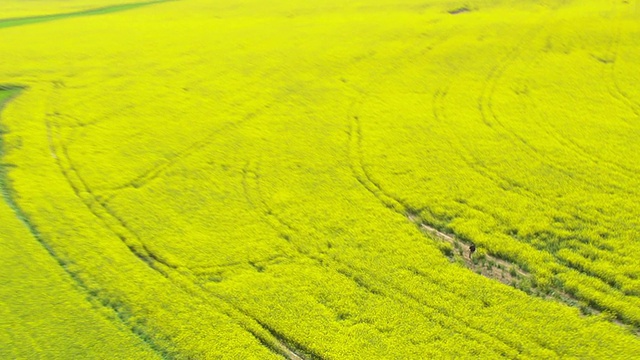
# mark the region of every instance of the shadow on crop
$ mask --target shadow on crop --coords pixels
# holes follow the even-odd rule
[[[52,21],[76,17],[102,15],[122,11],[129,10],[149,5],[171,1],[176,1],[174,0],[157,0],[155,1],[150,1],[146,2],[134,3],[115,5],[92,9],[75,12],[38,16],[14,18],[0,19],[0,29],[5,28],[32,24],[36,23]],[[0,92],[4,92],[4,89],[0,87]]]

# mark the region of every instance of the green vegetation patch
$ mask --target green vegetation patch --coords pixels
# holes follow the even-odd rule
[[[25,25],[77,17],[101,15],[138,8],[140,7],[173,0],[162,0],[158,1],[154,1],[108,6],[93,9],[67,13],[28,17],[16,18],[0,19],[0,29],[5,28]]]

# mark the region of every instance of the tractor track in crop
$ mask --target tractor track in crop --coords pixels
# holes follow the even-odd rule
[[[385,190],[371,178],[361,161],[362,133],[359,116],[355,111],[351,118],[349,145],[350,162],[354,176],[365,188],[375,196],[386,206],[403,215],[408,215],[417,211],[417,209],[412,209]],[[525,43],[530,40],[530,34],[540,34],[544,29],[544,25],[530,30],[526,36],[522,37],[518,45],[507,54],[506,59],[494,66],[484,87],[478,102],[483,118],[489,127],[487,113],[482,109],[491,108],[491,102],[492,94],[500,77],[506,70],[512,61],[518,57]],[[515,182],[496,173],[492,176],[478,167],[490,170],[486,167],[481,165],[478,159],[474,162],[464,156],[461,156],[469,166],[502,188],[512,191],[519,189],[534,201],[544,201],[542,196],[533,192],[522,185]],[[360,89],[355,88],[356,97],[360,97],[352,104],[352,110],[362,103],[366,97],[372,96]],[[435,105],[446,96],[447,90],[435,92],[433,101]],[[554,254],[550,254],[561,264],[568,268],[573,268],[572,264],[560,259]],[[603,281],[608,281],[597,274],[591,272],[591,276]],[[473,157],[473,153],[460,141],[461,145],[466,149],[469,156]],[[434,116],[438,119],[437,106],[434,107]],[[616,283],[616,289],[622,285]],[[507,183],[504,187],[502,183]]]
[[[417,212],[417,209],[412,209],[386,191],[373,180],[362,163],[358,163],[357,158],[353,156],[354,152],[361,154],[361,143],[362,139],[360,119],[358,114],[354,112],[351,119],[349,144],[350,152],[350,163],[354,174],[357,180],[386,206],[404,215]],[[519,55],[525,45],[531,42],[531,38],[544,31],[545,25],[530,30],[520,40],[517,46],[510,51],[505,58],[493,67],[486,81],[478,101],[478,107],[481,112],[483,120],[487,126],[497,131],[488,120],[490,116],[495,116],[494,120],[501,126],[500,121],[492,110],[492,97],[500,78],[511,64]],[[479,159],[471,160],[465,156],[461,157],[473,169],[493,182],[498,186],[508,191],[525,192],[521,195],[526,196],[537,202],[545,202],[541,194],[535,193],[518,183],[497,173],[491,175],[488,167],[482,165]],[[357,104],[361,105],[364,98],[373,96],[358,88],[352,88],[356,98],[351,108],[355,108]],[[438,117],[438,102],[442,101],[447,94],[447,90],[440,90],[435,93],[433,98],[434,108],[434,116]],[[550,254],[560,264],[567,268],[585,272],[586,269],[578,269],[571,264],[557,257],[555,253],[550,253],[544,249],[536,249]],[[594,272],[587,271],[589,275],[607,283],[614,289],[620,289],[621,284],[613,282]],[[542,159],[543,163],[548,163],[549,159],[544,158],[536,149],[528,149],[533,155]],[[461,140],[460,145],[465,149],[469,156],[474,157],[472,153]],[[525,140],[523,144],[529,147]],[[563,301],[569,297],[562,297]]]
[[[319,266],[332,268],[370,293],[378,296],[382,295],[405,304],[411,304],[429,318],[437,318],[438,323],[445,327],[451,326],[451,320],[464,324],[464,333],[471,338],[477,338],[479,342],[487,341],[494,342],[486,329],[477,328],[462,319],[451,317],[444,308],[440,308],[428,303],[394,284],[380,279],[368,280],[356,269],[349,264],[335,260],[309,254],[293,244],[299,254],[315,261]],[[294,226],[281,218],[268,204],[264,199],[259,188],[259,175],[256,162],[248,162],[244,171],[243,183],[248,203],[253,206],[257,213],[287,242],[292,243],[294,238],[300,236]],[[387,196],[384,192],[375,190],[380,187],[371,180],[366,171],[362,169],[364,176],[356,176],[357,180],[384,203],[391,207],[404,208],[404,206],[391,197]],[[507,340],[494,337],[500,344],[517,351],[523,351]],[[351,123],[350,135],[355,131],[359,132],[359,122]],[[350,143],[359,142],[361,137],[350,136]],[[362,96],[363,90],[355,88],[355,92]],[[383,289],[393,287],[393,292],[389,293]],[[360,167],[350,166],[353,172]],[[350,156],[349,161],[353,163],[354,157]],[[352,149],[357,148],[359,145],[348,147]],[[425,312],[425,308],[429,308],[430,312]],[[467,329],[474,331],[470,334]],[[503,355],[507,351],[503,348]],[[369,273],[364,276],[371,276]]]
[[[407,204],[386,192],[374,182],[362,164],[361,143],[362,135],[360,129],[360,121],[358,116],[351,116],[352,121],[351,126],[349,146],[350,162],[354,176],[365,188],[383,203],[387,207],[393,211],[403,216],[416,225],[424,233],[425,228],[421,226],[424,224],[411,220],[411,214],[415,213],[415,209],[413,209]],[[503,339],[497,338],[505,344],[510,344],[511,347],[517,348],[515,344],[511,343],[509,339]],[[491,335],[490,329],[475,329],[484,332]],[[539,343],[541,348],[553,351],[553,350]],[[425,224],[428,228],[436,230],[432,226]],[[447,284],[440,284],[445,288]]]
[[[421,211],[404,206],[400,200],[396,199],[373,181],[364,168],[361,169],[355,168],[354,173],[361,177],[360,182],[388,207],[393,209],[404,208],[409,209],[399,212],[407,215]],[[552,256],[558,264],[563,266],[568,269],[572,269],[599,280],[607,284],[613,290],[620,291],[622,284],[617,282],[616,279],[611,280],[589,269],[577,266],[559,258],[555,252],[551,252],[546,249],[536,249]],[[628,324],[629,320],[622,319],[621,314],[618,310],[612,309],[596,309],[591,299],[583,298],[554,287],[553,291],[558,294],[557,299],[566,304],[572,306],[576,303],[575,299],[581,299],[587,301],[593,313],[597,313],[601,310],[606,310],[613,311],[622,323]],[[521,186],[515,184],[509,191],[522,192],[521,195],[528,197],[535,201],[551,206],[540,194],[536,194]],[[487,178],[501,187],[500,183],[507,180],[495,174],[495,177],[489,173],[482,169],[477,168],[466,156],[460,155],[470,167],[475,169],[481,175]],[[446,89],[436,91],[433,97],[434,108],[433,109],[436,120],[442,121],[438,103],[447,93]],[[355,140],[351,139],[351,144],[360,144],[362,140]],[[351,129],[360,129],[361,125],[353,124]],[[352,116],[356,123],[360,121],[359,116]],[[361,137],[361,130],[351,132]],[[460,146],[470,152],[461,142]],[[495,215],[489,215],[497,219]],[[426,225],[432,228],[428,223]]]
[[[488,127],[494,131],[518,138],[517,134],[510,134],[509,130],[503,126],[492,108],[492,98],[498,83],[513,61],[518,58],[524,46],[532,41],[532,37],[536,36],[544,31],[545,26],[541,25],[525,33],[516,47],[512,48],[505,58],[496,64],[486,80],[478,100],[478,106],[483,120]],[[459,140],[459,144],[469,156],[461,155],[461,157],[468,165],[482,176],[488,179],[504,190],[519,193],[538,203],[550,205],[541,194],[537,193],[516,181],[491,170],[478,159],[468,147],[463,140]],[[368,175],[365,167],[352,166],[354,174],[360,183],[387,206],[394,209],[402,209],[403,204],[388,193]],[[568,269],[574,269],[605,283],[614,291],[620,291],[623,285],[615,279],[608,279],[604,276],[591,270],[578,267],[558,257],[555,252],[551,253],[545,249],[535,249],[550,254],[558,264]],[[549,164],[551,160],[539,152],[523,139],[516,139],[518,143],[522,143],[526,152],[553,168],[558,168],[554,164]],[[448,92],[445,86],[444,90],[437,90],[432,100],[434,106],[433,110],[435,118],[438,119],[438,112],[444,110],[442,103]],[[353,103],[352,109],[358,104],[362,105],[364,98],[372,96],[361,89],[348,86],[355,94],[355,98],[360,98]],[[354,112],[352,116],[355,123],[350,126],[352,134],[361,133],[361,125],[358,113]],[[580,179],[591,187],[604,189],[588,180]],[[625,192],[629,191],[618,186],[612,185],[613,189]],[[349,143],[358,143],[362,140],[351,138]],[[574,177],[566,171],[559,169],[565,176]],[[584,213],[578,216],[590,218],[589,214]],[[563,302],[569,303],[568,298],[562,297]],[[495,126],[488,120],[492,117],[495,122]],[[620,312],[609,308],[620,317]],[[497,127],[502,127],[504,131],[499,131]],[[592,300],[582,298],[592,304]],[[520,241],[510,235],[515,241]],[[410,209],[415,212],[419,209]],[[349,160],[353,163],[353,157]]]
[[[459,154],[461,159],[472,169],[473,169],[480,175],[504,190],[512,192],[527,198],[536,203],[542,204],[546,207],[555,207],[556,205],[548,200],[541,194],[525,187],[520,184],[513,182],[500,176],[495,172],[491,172],[488,168],[480,166],[471,157],[471,150],[465,145],[464,141],[459,140],[453,147],[464,149],[467,155]],[[434,94],[432,103],[434,119],[439,122],[448,121],[442,103],[448,92],[447,86],[443,88],[438,90]],[[599,218],[595,218],[586,213],[581,213],[572,215],[584,221],[601,223],[602,222]],[[499,215],[482,209],[481,211],[496,219],[500,219]],[[601,224],[609,230],[613,231],[616,230],[608,224]],[[604,214],[599,214],[609,221],[613,220]],[[469,204],[462,204],[469,207]],[[418,212],[424,209],[417,209]]]
[[[503,190],[512,192],[534,199],[542,199],[541,194],[536,193],[522,185],[512,180],[499,175],[495,172],[490,171],[487,167],[482,165],[481,159],[474,157],[473,152],[466,144],[465,141],[459,138],[455,145],[458,148],[463,148],[466,155],[459,154],[459,157],[472,169],[479,175],[485,178]],[[444,111],[444,101],[449,92],[449,86],[444,86],[434,92],[432,99],[433,113],[434,119],[439,122],[447,121],[447,117]]]
[[[203,286],[189,268],[181,264],[172,263],[163,256],[150,250],[141,239],[114,210],[98,197],[79,173],[69,157],[59,124],[55,123],[56,117],[50,117],[47,121],[48,139],[52,156],[55,160],[63,176],[75,194],[85,205],[88,211],[92,214],[119,239],[123,242],[132,254],[143,263],[160,275],[172,282],[176,288],[200,299],[219,310],[236,324],[253,335],[260,343],[274,353],[293,360],[304,359],[285,344],[294,343],[277,333],[271,332],[264,323],[244,309],[222,295],[213,292]],[[54,94],[57,89],[53,88]]]
[[[239,120],[225,123],[218,128],[210,131],[206,136],[190,144],[174,156],[164,159],[158,164],[146,170],[141,174],[123,184],[117,186],[104,188],[97,188],[96,191],[105,194],[103,197],[105,203],[118,195],[119,191],[131,188],[138,189],[143,187],[162,176],[165,173],[186,159],[211,146],[220,135],[242,127],[260,115],[262,111],[278,101],[274,99],[264,104],[262,108],[251,111],[246,114]]]
[[[24,225],[39,244],[69,277],[78,290],[86,294],[88,301],[95,307],[102,307],[114,312],[116,320],[126,328],[150,348],[154,352],[164,359],[171,359],[176,358],[178,354],[173,351],[168,347],[156,341],[141,322],[132,319],[131,310],[123,303],[113,298],[104,290],[91,287],[83,278],[80,272],[73,269],[71,261],[62,257],[40,232],[37,227],[19,205],[16,200],[15,192],[11,186],[5,164],[0,164],[0,183],[4,199],[20,221]],[[100,15],[142,7],[172,0],[155,1],[118,5],[70,13],[20,18],[0,19],[0,29],[74,17]],[[16,93],[8,99],[0,103],[0,112],[9,101],[18,96],[20,92],[25,91],[26,86],[11,86],[1,85],[0,91],[12,90]],[[3,135],[0,131],[0,160],[2,156]]]
[[[559,171],[569,177],[579,179],[584,183],[592,187],[606,192],[608,188],[617,191],[633,195],[637,195],[638,193],[627,188],[612,184],[599,185],[591,181],[588,177],[578,176],[555,165],[554,161],[539,151],[516,133],[510,130],[502,123],[493,109],[492,102],[493,97],[498,84],[501,78],[519,55],[525,44],[532,42],[528,35],[522,42],[499,63],[489,75],[478,102],[480,111],[483,119],[488,126],[493,128],[492,123],[486,119],[492,118],[503,129],[517,139],[529,149],[531,154],[538,158],[543,163]],[[558,263],[568,268],[579,271],[606,283],[613,289],[621,290],[622,285],[613,280],[585,268],[576,266],[560,258],[553,252],[549,252],[555,257]],[[509,180],[497,173],[495,174],[504,180]],[[539,32],[543,31],[544,27],[540,27]],[[614,311],[619,315],[621,314],[613,309],[609,309]],[[639,318],[632,322],[639,322]],[[583,299],[590,302],[592,301],[588,299]],[[535,194],[540,198],[539,194]]]
[[[628,189],[614,184],[600,184],[593,182],[590,178],[583,176],[579,176],[575,173],[556,165],[556,161],[542,152],[520,135],[508,127],[500,120],[493,107],[493,98],[501,78],[503,77],[506,71],[517,58],[517,53],[510,53],[510,56],[505,60],[505,64],[501,67],[496,66],[497,71],[491,71],[478,102],[478,108],[485,124],[497,132],[493,124],[497,124],[504,132],[505,135],[511,137],[519,143],[523,145],[523,149],[533,157],[538,159],[542,163],[569,178],[579,178],[584,184],[597,189],[605,191],[609,188],[619,192],[625,192],[637,196],[637,192]],[[531,41],[523,42],[523,45]]]
[[[165,172],[175,166],[178,162],[182,161],[209,146],[217,136],[231,130],[239,127],[257,116],[257,112],[252,112],[245,115],[240,121],[226,123],[218,129],[212,131],[204,138],[191,144],[179,153],[160,164],[146,171],[127,183],[114,188],[105,189],[109,191],[115,191],[130,188],[139,188],[143,187],[159,177]]]
[[[255,206],[256,212],[285,240],[291,243],[299,254],[314,261],[320,267],[337,272],[373,296],[383,296],[397,302],[411,307],[427,318],[434,321],[444,328],[452,330],[474,340],[480,344],[492,343],[497,354],[504,356],[512,356],[524,350],[507,339],[503,339],[490,334],[488,329],[481,328],[467,321],[452,314],[445,308],[428,302],[394,283],[378,278],[371,274],[358,269],[343,261],[320,255],[315,255],[301,249],[295,242],[302,240],[303,235],[271,208],[262,196],[259,189],[257,167],[256,163],[251,162],[247,166],[246,174],[248,179],[246,180],[247,201]],[[453,297],[458,297],[455,293],[448,290],[444,284],[438,284]]]
[[[105,189],[100,191],[111,191],[110,196],[102,196],[90,187],[73,164],[62,136],[62,131],[69,126],[54,121],[63,117],[56,108],[49,112],[47,126],[52,156],[56,161],[62,173],[73,190],[91,212],[113,233],[126,245],[130,252],[145,264],[167,279],[188,279],[194,284],[198,284],[199,290],[191,287],[192,294],[204,299],[210,294],[234,309],[224,313],[251,333],[264,345],[273,351],[290,359],[321,359],[321,357],[280,334],[266,329],[266,323],[262,322],[242,308],[234,304],[232,300],[215,293],[201,285],[194,274],[201,270],[188,268],[180,264],[174,264],[156,252],[150,251],[140,238],[114,210],[108,204],[109,199],[116,194],[115,191],[131,187],[139,188],[147,184],[160,176],[166,171],[181,161],[211,145],[215,138],[222,133],[237,128],[257,116],[259,112],[250,112],[239,121],[228,123],[211,132],[202,139],[191,144],[176,156],[166,162],[147,171],[126,184],[115,188]],[[52,88],[52,93],[65,86],[64,81],[54,81]],[[297,354],[301,351],[290,348],[285,344],[293,344],[302,350],[305,355]],[[59,102],[51,101],[52,106]],[[246,318],[238,321],[237,317]]]
[[[533,157],[538,159],[542,163],[569,178],[579,178],[584,183],[594,188],[606,191],[606,187],[613,189],[619,192],[625,192],[637,196],[637,192],[628,189],[614,184],[608,184],[604,185],[593,182],[589,177],[579,176],[557,165],[554,160],[531,144],[523,137],[508,127],[500,120],[493,107],[493,100],[497,87],[507,71],[520,56],[527,45],[532,43],[535,38],[544,32],[547,25],[542,25],[527,32],[511,50],[489,70],[487,77],[484,82],[483,87],[477,100],[478,108],[482,120],[487,127],[498,133],[502,133],[514,139],[516,143],[521,144],[523,149]],[[497,175],[507,181],[513,182],[499,175]]]
[[[595,153],[589,151],[580,145],[569,136],[560,135],[557,128],[553,126],[553,122],[548,122],[549,126],[552,130],[539,124],[537,124],[540,129],[544,131],[548,135],[556,140],[560,145],[586,161],[592,163],[596,166],[601,166],[604,164],[610,170],[627,179],[633,179],[637,178],[638,172],[623,165],[605,159]],[[545,117],[537,106],[537,104],[532,97],[524,95],[519,97],[520,102],[528,102],[534,106],[539,113],[540,118],[544,119]],[[533,66],[534,61],[530,61],[522,68],[529,69]],[[493,106],[489,106],[493,117],[497,119],[497,116],[493,110]],[[537,58],[543,53],[537,50]],[[513,131],[508,131],[516,136],[520,136]],[[521,139],[524,143],[528,144],[527,140]],[[611,94],[611,88],[609,85],[608,89]],[[523,74],[527,74],[527,71],[522,71]],[[497,81],[494,85],[494,88],[497,87]],[[495,88],[491,93],[492,95],[495,91]],[[539,152],[536,148],[534,151]],[[617,187],[621,189],[627,188]],[[613,46],[610,43],[610,48]],[[532,149],[535,146],[531,145]]]
[[[540,126],[548,135],[552,137],[563,147],[571,151],[577,156],[597,166],[605,165],[610,170],[627,179],[635,179],[638,175],[638,171],[613,161],[608,160],[600,156],[596,153],[588,151],[587,149],[580,145],[570,137],[560,135],[557,130],[553,125],[553,122],[547,123],[553,130]],[[615,83],[615,77],[614,70],[620,39],[621,31],[618,26],[616,33],[610,43],[607,51],[609,55],[602,57],[592,55],[595,59],[604,64],[606,72],[605,76],[611,79],[611,84]],[[637,108],[630,106],[628,101],[620,100],[624,97],[616,86],[609,86],[606,87],[611,96],[621,102],[630,108],[638,118],[639,114]],[[522,96],[520,101],[527,101],[527,98],[538,109],[534,99],[527,96]],[[628,188],[620,187],[615,187],[624,191],[629,191]],[[493,116],[497,118],[491,106],[490,108]],[[514,136],[518,136],[515,132],[510,131]],[[629,120],[623,119],[622,120],[629,124]],[[540,114],[541,119],[546,117],[542,114]],[[530,62],[527,67],[531,66]]]
[[[94,216],[125,244],[133,255],[160,275],[170,280],[178,289],[203,300],[219,310],[237,324],[249,332],[265,346],[276,353],[286,356],[291,359],[299,359],[295,352],[284,345],[284,340],[269,332],[276,340],[267,338],[264,333],[265,329],[261,322],[247,312],[220,295],[213,293],[196,282],[190,274],[190,270],[181,265],[171,263],[158,254],[151,251],[114,211],[105,206],[86,185],[85,180],[80,180],[81,186],[74,179],[81,179],[73,168],[70,172],[60,160],[68,161],[64,150],[60,152],[53,147],[52,151],[56,156],[60,169],[70,186]],[[213,301],[212,296],[220,301]]]
[[[175,359],[178,355],[167,347],[160,343],[155,341],[153,337],[143,324],[133,319],[131,315],[131,311],[127,306],[117,299],[112,298],[108,293],[102,289],[92,287],[85,281],[81,272],[74,269],[72,260],[65,258],[56,251],[54,246],[42,235],[36,226],[18,204],[15,192],[11,185],[5,165],[0,164],[0,185],[4,199],[19,220],[28,230],[37,242],[69,277],[78,290],[84,293],[93,307],[103,307],[114,313],[116,320],[143,342],[154,352],[164,359]],[[11,88],[17,93],[0,104],[0,111],[12,98],[16,97],[27,88],[19,85]],[[0,160],[3,154],[2,150],[3,140],[0,132]],[[109,322],[114,320],[108,318]]]
[[[609,45],[608,56],[604,58],[592,55],[594,58],[605,66],[605,76],[608,81],[607,89],[611,97],[623,104],[627,108],[632,111],[636,119],[640,117],[640,112],[637,105],[633,102],[627,94],[621,90],[615,72],[616,66],[615,66],[619,56],[619,51],[621,39],[621,29],[617,26],[613,31],[612,40]],[[633,126],[633,123],[628,120],[623,118],[624,121]]]
[[[453,244],[457,243],[465,247],[469,245],[466,241],[458,238],[454,235],[449,235],[442,232],[431,225],[426,223],[415,215],[416,211],[398,199],[393,197],[390,193],[385,193],[382,188],[377,187],[372,191],[369,189],[377,184],[368,177],[358,180],[361,184],[382,202],[387,207],[407,217],[407,219],[417,225],[423,233],[429,233],[439,239]],[[549,291],[555,295],[552,297],[548,296],[544,293],[530,293],[533,295],[545,298],[552,298],[569,306],[576,306],[577,300],[581,299],[587,301],[589,305],[583,305],[589,312],[597,314],[604,310],[612,311],[618,318],[611,322],[623,325],[637,326],[637,320],[625,318],[623,314],[614,308],[604,308],[594,303],[592,299],[582,297],[558,287],[552,286]],[[558,264],[570,269],[580,272],[585,275],[595,278],[611,287],[611,290],[618,290],[621,285],[617,283],[609,281],[599,274],[593,272],[589,269],[582,268],[561,259],[554,253],[544,250],[537,250],[547,253],[552,256]],[[506,267],[514,268],[520,277],[526,279],[532,278],[529,273],[519,268],[516,263],[488,253],[486,261],[492,261],[497,264],[501,264]],[[473,262],[463,258],[465,265],[470,269],[480,273],[485,276],[513,286],[514,284],[510,283],[513,277],[498,278],[483,268],[484,265],[479,266]],[[361,170],[355,169],[354,173],[356,177],[363,175],[367,176],[366,171],[362,168]],[[359,143],[352,140],[351,143]]]
[[[534,202],[545,206],[552,207],[557,205],[549,201],[540,193],[528,188],[523,185],[504,177],[484,166],[479,165],[481,161],[477,158],[473,158],[472,151],[460,138],[454,146],[465,150],[466,155],[459,154],[460,158],[472,169],[479,175],[491,182],[501,189],[514,193],[527,198]],[[447,121],[447,117],[444,110],[443,102],[448,93],[447,86],[435,92],[433,98],[433,115],[435,120],[439,122]],[[578,216],[584,221],[597,222],[602,222],[586,213],[573,215]],[[501,218],[496,214],[483,210],[481,211],[499,220]],[[614,230],[609,224],[602,224],[610,230]],[[600,214],[609,221],[612,219],[604,214]],[[415,209],[420,212],[423,209]],[[463,204],[469,207],[469,204]]]
[[[638,125],[637,120],[640,120],[640,104],[629,96],[621,87],[616,76],[616,68],[620,53],[620,47],[622,35],[622,29],[617,21],[621,16],[617,7],[617,1],[612,1],[612,7],[613,17],[616,24],[612,25],[612,39],[608,46],[607,53],[605,56],[597,56],[592,54],[593,58],[601,63],[604,68],[604,77],[608,80],[607,90],[612,98],[617,100],[634,113],[636,123],[625,118],[619,118],[629,125],[634,127]],[[566,138],[577,150],[583,154],[586,159],[592,158],[596,158],[598,162],[602,162],[614,167],[631,178],[637,178],[640,173],[640,169],[634,169],[616,162],[606,159],[594,152],[588,150],[569,138]]]
[[[616,66],[620,51],[620,46],[622,35],[622,30],[620,25],[616,23],[615,30],[614,40],[611,47],[611,57],[610,62],[605,63],[605,65],[609,65],[609,76],[614,92],[617,96],[613,94],[612,95],[623,102],[634,114],[637,120],[640,119],[640,103],[636,100],[632,98],[623,90],[618,81],[616,74]],[[620,16],[617,6],[619,4],[614,0],[612,3],[612,10],[614,14],[614,20],[618,20]],[[638,0],[632,0],[635,4],[637,10]]]
[[[521,143],[525,145],[524,149],[543,163],[557,170],[571,178],[577,178],[575,175],[553,164],[553,161],[533,147],[525,140],[504,126],[493,110],[492,101],[497,84],[508,68],[519,55],[525,45],[532,42],[532,38],[544,31],[544,25],[529,31],[511,51],[506,55],[504,59],[496,64],[489,73],[478,101],[478,107],[484,123],[490,128],[497,131],[493,125],[497,124],[508,134],[512,136]],[[493,176],[489,175],[488,178],[492,179],[499,186],[509,190],[520,189],[530,194],[539,201],[543,201],[543,197],[511,179],[494,172]],[[577,270],[606,283],[613,289],[620,290],[622,285],[590,270],[576,267],[572,264],[560,258],[554,253],[549,252],[556,260],[560,264],[568,268]],[[465,159],[470,166],[482,175],[487,176],[488,167],[481,165],[481,160],[477,159],[464,143],[460,140],[460,144],[475,161],[469,161]],[[596,184],[586,178],[580,177],[583,183],[595,188],[607,191],[603,186]],[[608,184],[609,188],[635,195],[638,193],[616,185]],[[441,91],[439,96],[434,101],[442,101],[448,91]],[[508,187],[504,187],[500,182],[506,182]],[[496,179],[502,180],[498,183]],[[481,166],[484,170],[479,170]]]
[[[577,266],[563,259],[559,258],[556,251],[551,251],[547,249],[536,249],[536,251],[541,251],[550,255],[555,259],[556,263],[563,266],[568,269],[572,269],[594,278],[607,284],[613,290],[618,291],[622,291],[622,284],[616,279],[610,279],[603,275],[586,268]],[[548,201],[541,195],[517,184],[513,184],[508,190],[528,198],[549,208],[552,208],[556,205]],[[462,156],[470,167],[475,170],[480,175],[494,182],[497,186],[502,187],[501,182],[507,180],[496,173],[492,175],[488,168],[484,167],[480,168],[464,156]],[[591,299],[573,295],[561,296],[561,300],[571,306],[575,299],[581,299],[590,303],[593,309],[594,306]],[[434,110],[438,120],[442,116],[436,103]],[[461,140],[458,146],[469,151]],[[499,221],[499,217],[493,214],[486,213],[495,219]],[[446,89],[439,94],[445,94],[438,97],[441,100],[446,94]],[[614,309],[607,309],[613,312],[620,316],[619,311]],[[584,219],[586,221],[599,222],[595,219]],[[629,321],[620,319],[625,324]],[[587,216],[587,214],[583,214],[580,216]],[[462,205],[468,206],[467,203]],[[595,313],[600,311],[592,311]]]
[[[256,116],[256,113],[248,113],[242,120],[235,122],[225,124],[202,139],[190,144],[184,149],[177,154],[168,158],[163,159],[156,165],[146,170],[141,174],[123,184],[111,187],[99,187],[95,188],[95,192],[101,194],[97,196],[101,198],[103,203],[106,204],[118,195],[122,190],[129,189],[138,189],[142,188],[161,177],[162,175],[185,159],[204,149],[212,144],[217,135],[241,126],[242,124]],[[64,124],[64,128],[73,128],[76,126]]]
[[[65,117],[73,121],[65,122],[64,127],[67,128],[72,128],[76,129],[89,127],[99,125],[108,121],[114,117],[120,115],[128,110],[133,109],[138,105],[136,104],[129,104],[115,110],[110,111],[96,119],[85,121],[76,117],[66,114],[54,114],[60,117]]]

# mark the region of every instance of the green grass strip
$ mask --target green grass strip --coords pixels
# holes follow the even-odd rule
[[[68,13],[47,15],[30,17],[0,19],[0,28],[5,28],[26,25],[43,22],[53,21],[62,19],[86,16],[102,15],[122,11],[129,10],[145,6],[174,0],[158,0],[154,1],[116,5]]]

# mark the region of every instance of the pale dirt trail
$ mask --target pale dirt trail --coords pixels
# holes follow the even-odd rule
[[[484,260],[484,264],[473,260],[475,258],[469,254],[469,250],[464,251],[471,245],[451,235],[440,231],[433,227],[421,222],[418,218],[412,215],[408,215],[409,220],[419,225],[420,229],[436,237],[449,243],[454,246],[454,253],[460,246],[463,250],[458,250],[458,254],[467,267],[477,272],[479,271],[483,275],[497,280],[508,285],[512,285],[517,281],[519,277],[530,278],[531,274],[518,267],[516,264],[488,254],[481,255]],[[515,277],[511,272],[515,272]],[[487,262],[492,265],[486,265]]]
[[[474,256],[470,255],[469,244],[457,238],[453,235],[448,234],[424,223],[414,215],[408,215],[407,218],[418,226],[423,232],[427,233],[440,240],[450,243],[454,248],[453,255],[447,257],[452,261],[462,261],[467,268],[483,276],[499,281],[504,284],[518,288],[532,295],[560,302],[573,307],[580,307],[592,315],[599,315],[601,311],[587,304],[582,303],[574,296],[556,287],[552,287],[548,292],[538,291],[532,289],[526,290],[521,287],[522,282],[532,280],[532,275],[511,262],[485,253],[480,260],[478,255]],[[621,326],[626,326],[625,322],[613,318],[612,322]],[[640,330],[631,330],[635,335],[640,336]]]

